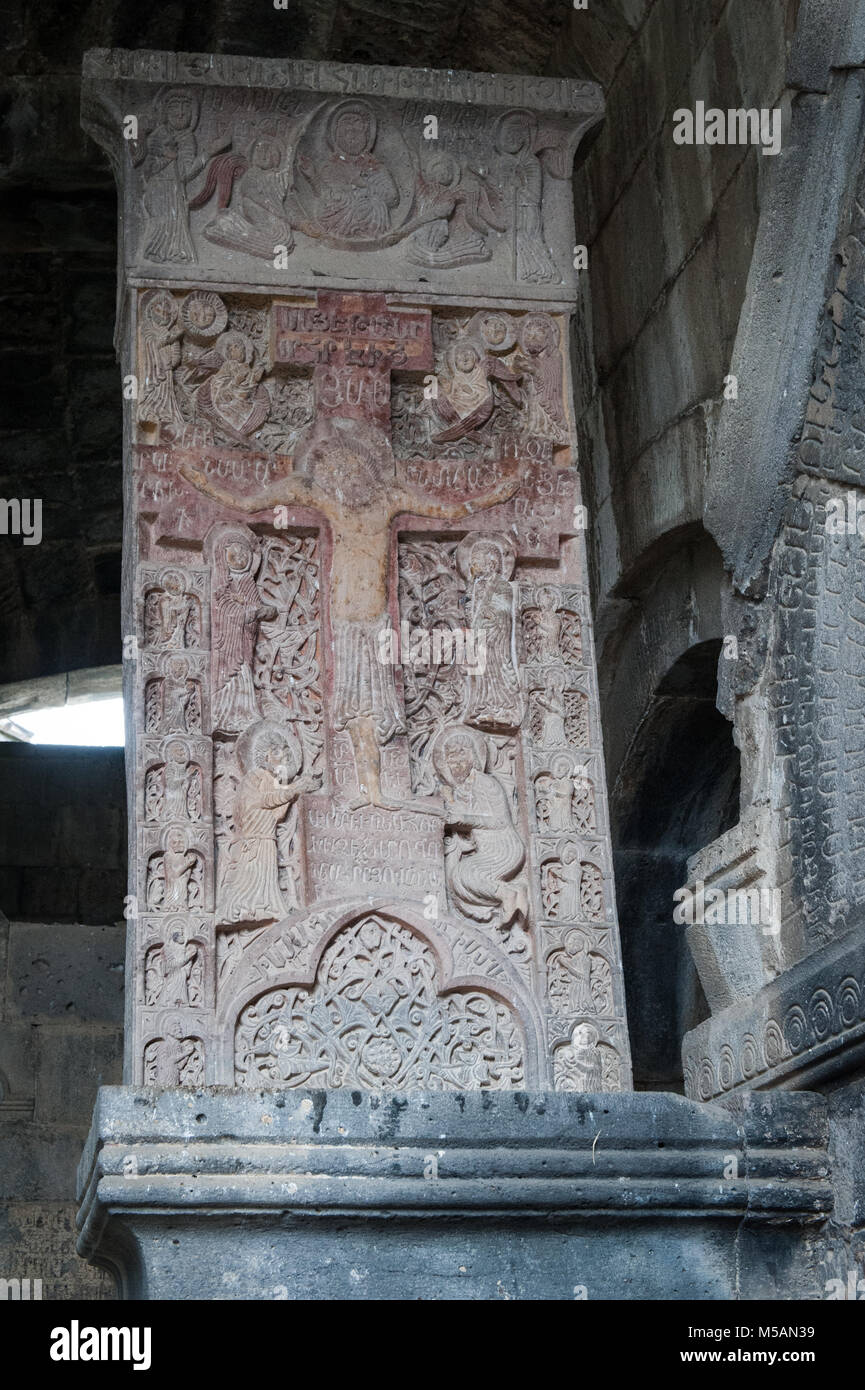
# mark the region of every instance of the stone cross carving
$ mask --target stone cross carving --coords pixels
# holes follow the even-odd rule
[[[566,343],[576,294],[570,176],[577,145],[602,112],[593,83],[103,51],[85,61],[84,124],[109,151],[120,183],[122,285],[119,330],[128,414],[130,604],[126,611],[128,751],[134,790],[127,1079],[159,1086],[347,1086],[374,1089],[624,1089],[631,1083]]]

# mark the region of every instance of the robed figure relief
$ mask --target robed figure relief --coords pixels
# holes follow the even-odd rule
[[[194,96],[187,90],[175,89],[161,95],[155,104],[157,122],[145,136],[143,142],[132,142],[132,161],[140,165],[143,183],[142,203],[146,219],[142,254],[145,259],[160,263],[195,262],[196,255],[189,224],[188,188],[203,169],[211,156],[226,148],[230,141],[226,139],[218,140],[205,155],[200,153],[195,131],[199,117],[199,106]]]
[[[277,827],[299,795],[317,785],[314,778],[301,776],[303,757],[300,742],[293,733],[267,721],[260,721],[238,739],[236,755],[241,775],[232,803],[230,839],[220,847],[217,866],[217,920],[220,925],[275,920],[285,915],[289,908],[280,887]]]
[[[209,532],[205,542],[205,552],[212,565],[212,631],[213,667],[212,713],[213,727],[224,732],[241,732],[261,717],[254,682],[254,656],[260,621],[276,619],[276,609],[263,601],[255,581],[261,559],[256,538],[246,527],[230,523],[217,523]]]
[[[505,536],[472,536],[466,538],[457,550],[458,565],[470,585],[470,623],[476,637],[477,669],[467,671],[464,722],[489,730],[518,728],[523,719],[524,707],[515,654],[516,590],[510,579],[515,561],[513,548]]]
[[[445,804],[445,820],[449,833],[446,842],[446,869],[451,897],[461,912],[477,922],[496,923],[502,930],[515,923],[520,928],[528,913],[525,885],[516,879],[525,861],[525,847],[514,826],[506,792],[497,779],[485,771],[487,754],[484,736],[475,730],[457,727],[445,728],[433,744],[432,760],[440,781]]]
[[[390,230],[393,213],[400,201],[399,191],[390,172],[374,153],[378,131],[377,119],[371,107],[363,101],[344,101],[335,106],[327,120],[326,137],[329,153],[319,167],[310,159],[299,154],[298,165],[314,194],[317,230],[334,241],[375,241]]]

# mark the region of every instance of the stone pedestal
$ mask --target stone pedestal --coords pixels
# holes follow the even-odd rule
[[[823,1099],[807,1094],[742,1097],[730,1107],[702,1106],[673,1095],[438,1094],[374,1095],[369,1093],[284,1090],[238,1093],[219,1088],[165,1091],[111,1087],[100,1091],[90,1138],[80,1169],[80,1252],[114,1269],[125,1297],[137,1299],[688,1299],[821,1298],[823,1285],[816,1261],[817,1235],[832,1206]]]

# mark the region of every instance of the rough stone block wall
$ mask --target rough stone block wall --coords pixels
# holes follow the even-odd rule
[[[582,372],[579,401],[581,457],[591,515],[591,548],[597,599],[600,604],[644,552],[660,538],[701,520],[704,467],[714,416],[720,410],[758,222],[761,184],[771,158],[752,146],[679,146],[673,142],[673,112],[701,101],[723,108],[773,108],[782,104],[788,43],[797,7],[791,0],[715,0],[666,2],[633,6],[630,39],[606,88],[607,114],[600,136],[574,182],[579,230],[590,254],[586,290],[592,309],[582,320],[588,339],[575,345]]]
[[[125,930],[122,914],[125,885],[125,803],[122,750],[39,748],[0,743],[0,1278],[41,1279],[43,1299],[113,1297],[110,1279],[85,1264],[75,1255],[75,1177],[98,1086],[121,1081]]]

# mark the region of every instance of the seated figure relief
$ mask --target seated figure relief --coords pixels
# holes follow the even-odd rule
[[[451,727],[442,731],[433,748],[432,757],[444,796],[446,829],[445,860],[449,892],[460,913],[480,923],[494,923],[500,931],[508,933],[508,943],[526,954],[531,946],[525,929],[528,907],[526,887],[519,875],[525,861],[525,847],[515,828],[507,795],[498,780],[486,771],[487,751],[483,735],[467,728]]]

